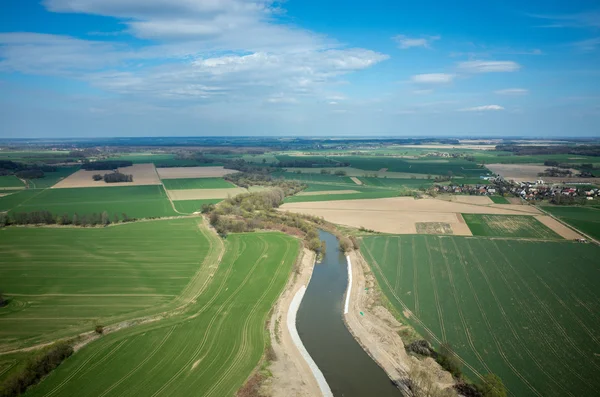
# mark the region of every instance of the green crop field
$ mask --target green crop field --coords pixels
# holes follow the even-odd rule
[[[499,237],[522,238],[545,239],[561,239],[563,238],[544,225],[532,216],[510,215],[493,215],[471,214],[462,214],[466,222],[474,236]]]
[[[287,180],[295,180],[303,182],[310,182],[333,183],[344,183],[354,185],[356,185],[349,177],[345,176],[339,176],[327,174],[313,173],[306,173],[284,172],[276,172],[271,175],[275,178],[283,178]]]
[[[496,204],[510,204],[510,203],[505,197],[501,196],[489,196],[490,199]]]
[[[307,188],[302,192],[314,192],[324,191],[347,190],[356,190],[361,188],[361,186],[356,184],[353,181],[352,184],[339,184],[317,183],[308,183]]]
[[[554,216],[594,238],[600,240],[600,209],[591,207],[559,206],[544,206],[543,209]]]
[[[393,188],[401,188],[405,187],[414,188],[425,187],[429,187],[433,185],[433,180],[427,179],[422,179],[388,178],[366,177],[360,177],[358,178],[365,186],[377,186]]]
[[[24,188],[25,186],[23,182],[20,179],[13,175],[7,175],[5,176],[0,176],[0,191],[5,190],[3,189],[20,188]]]
[[[44,178],[31,179],[27,180],[28,184],[30,188],[38,189],[51,187],[60,181],[60,180],[65,178],[77,171],[80,167],[58,167],[57,171],[49,172],[45,172]]]
[[[182,179],[163,179],[162,181],[164,185],[167,190],[194,189],[210,189],[233,188],[238,187],[222,178],[184,178]]]
[[[157,154],[149,153],[126,153],[117,156],[111,157],[107,160],[117,160],[130,161],[135,164],[148,163],[154,163],[157,167],[198,166],[213,166],[224,165],[216,160],[214,163],[202,163],[192,159],[187,159],[177,158],[176,154],[168,153]]]
[[[600,388],[600,379],[597,375],[600,368],[600,339],[596,331],[600,328],[600,261],[600,248],[594,245],[565,242],[502,240],[466,237],[447,237],[412,235],[363,237],[361,248],[383,291],[393,305],[421,335],[437,345],[444,341],[449,341],[463,364],[463,369],[471,379],[489,372],[499,375],[513,396],[595,396]]]
[[[221,199],[201,199],[197,200],[184,200],[172,201],[177,211],[188,214],[192,214],[193,213],[201,210],[203,204],[215,204],[223,200]]]
[[[215,263],[207,264],[211,272],[206,285],[184,312],[159,321],[125,329],[102,337],[68,359],[39,385],[28,392],[27,396],[63,395],[92,396],[147,396],[170,395],[231,396],[242,386],[263,355],[268,338],[265,328],[266,321],[272,306],[286,284],[299,249],[299,241],[279,233],[254,233],[250,234],[230,234],[226,241],[226,250],[218,268]]]
[[[355,190],[360,193],[346,194],[336,194],[314,195],[304,195],[306,196],[298,195],[287,197],[284,201],[285,203],[302,202],[330,201],[339,200],[364,199],[386,198],[391,197],[396,197],[400,195],[400,192],[396,190],[376,188],[365,188],[358,185],[348,186],[343,189],[328,189],[329,186],[325,185],[321,185],[318,189],[322,190],[311,190],[314,191],[341,190]]]
[[[173,209],[162,186],[158,185],[142,186],[77,188],[30,190],[0,198],[0,209],[16,212],[26,212],[46,210],[55,215],[70,214],[85,215],[107,211],[112,219],[115,214],[121,217],[124,212],[130,218],[162,217],[178,215]]]
[[[59,337],[81,331],[91,331],[95,323],[105,323],[120,318],[156,312],[179,296],[192,281],[209,250],[209,240],[199,218],[187,218],[123,224],[102,228],[7,228],[1,231],[0,248],[0,288],[11,303],[0,311],[0,346],[3,350],[15,344],[29,344]]]

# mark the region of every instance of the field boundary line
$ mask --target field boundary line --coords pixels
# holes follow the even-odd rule
[[[596,244],[596,245],[600,246],[600,241],[597,240],[593,238],[587,234],[582,232],[578,229],[571,225],[567,223],[558,217],[554,216],[553,214],[548,212],[543,209],[543,206],[539,206],[535,208],[537,208],[544,214],[549,216],[568,228],[580,234]],[[573,207],[576,208],[580,208],[578,207]]]
[[[445,343],[447,341],[447,337],[443,317],[443,311],[439,301],[438,288],[434,270],[433,266],[433,261],[431,252],[431,248],[428,243],[427,239],[429,238],[425,237],[425,245],[428,257],[428,262],[433,290],[434,299],[439,322],[442,339]]]

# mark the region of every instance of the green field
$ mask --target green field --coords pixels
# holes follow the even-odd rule
[[[52,186],[59,182],[60,180],[65,178],[75,172],[80,168],[78,167],[57,167],[57,171],[49,172],[45,172],[44,178],[32,179],[27,180],[29,187],[34,189],[47,188]]]
[[[363,187],[362,186],[355,184],[353,181],[352,184],[339,184],[317,183],[308,183],[307,188],[302,192],[314,192],[324,191],[347,190],[357,190]]]
[[[115,213],[121,217],[124,212],[130,218],[162,217],[178,215],[173,209],[162,186],[158,185],[142,186],[77,188],[34,190],[28,190],[0,198],[0,210],[10,210],[14,212],[26,212],[46,210],[55,215],[70,214],[85,215],[107,211],[112,219]]]
[[[184,178],[182,179],[162,179],[163,184],[167,190],[196,189],[212,189],[233,188],[238,187],[232,183],[227,181],[222,178]]]
[[[313,186],[314,191],[343,190],[355,190],[360,193],[344,194],[307,195],[305,196],[298,195],[287,197],[284,201],[285,203],[304,202],[329,201],[340,200],[365,199],[386,198],[399,196],[400,192],[395,190],[386,189],[366,188],[357,185],[344,187],[342,190],[338,185],[332,189],[328,188],[333,186],[321,185],[318,188]]]
[[[283,178],[287,180],[295,180],[303,182],[335,183],[344,183],[353,185],[357,185],[347,176],[339,176],[327,174],[313,173],[306,173],[284,172],[276,172],[272,174],[272,178]]]
[[[201,166],[218,166],[223,164],[217,161],[213,163],[201,163],[193,159],[187,159],[177,158],[176,154],[168,153],[126,153],[106,159],[111,161],[116,160],[130,161],[135,164],[148,163],[153,163],[158,167],[170,167]]]
[[[184,200],[172,201],[177,211],[188,214],[192,214],[193,213],[201,210],[203,204],[215,204],[223,200],[221,199],[201,199],[197,200]]]
[[[510,203],[505,197],[501,196],[489,196],[490,199],[496,204],[510,204]]]
[[[0,311],[0,345],[3,351],[14,345],[29,344],[59,337],[81,331],[91,330],[96,322],[104,324],[122,318],[157,312],[185,292],[186,286],[191,285],[210,247],[207,229],[200,227],[200,218],[188,218],[123,224],[104,228],[7,228],[0,231],[0,287],[11,303]]]
[[[542,209],[563,221],[587,234],[593,238],[600,240],[600,209],[587,207],[565,206],[544,206]]]
[[[4,176],[0,176],[0,191],[7,189],[16,188],[20,188],[18,187],[24,188],[25,186],[23,182],[20,179],[13,175],[8,175]]]
[[[426,188],[432,186],[434,181],[430,179],[416,179],[404,178],[387,178],[365,177],[359,177],[358,179],[366,186],[376,186],[392,188],[404,188],[402,187],[417,188],[424,187]]]
[[[594,396],[600,388],[600,379],[597,375],[600,368],[600,339],[596,332],[600,327],[600,281],[598,277],[600,248],[594,245],[569,242],[545,242],[414,235],[415,236],[363,237],[361,250],[370,264],[383,291],[394,306],[419,333],[436,345],[447,340],[454,348],[463,364],[463,370],[474,380],[479,375],[491,372],[500,376],[512,395],[523,396]]]
[[[462,215],[474,236],[498,237],[517,238],[548,239],[561,239],[563,238],[544,225],[532,216],[510,215],[493,215],[471,214],[462,214]]]
[[[207,263],[212,276],[205,278],[208,284],[183,312],[156,322],[129,328],[104,336],[68,359],[39,385],[28,392],[27,396],[65,395],[90,396],[143,396],[174,395],[231,396],[241,387],[258,363],[263,354],[268,339],[265,324],[272,306],[286,284],[299,249],[298,241],[281,233],[253,233],[227,236],[225,253],[219,265]]]

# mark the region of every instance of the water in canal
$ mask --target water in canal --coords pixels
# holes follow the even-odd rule
[[[346,256],[339,251],[338,241],[332,234],[320,231],[320,238],[326,242],[326,252],[321,262],[315,265],[314,271],[297,315],[297,329],[305,347],[323,374],[335,396],[354,397],[375,396],[379,397],[402,396],[401,392],[395,387],[385,373],[358,344],[347,329],[343,321],[344,296],[348,280]]]

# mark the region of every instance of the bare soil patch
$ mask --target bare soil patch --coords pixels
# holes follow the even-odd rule
[[[450,196],[454,199],[452,200],[461,203],[473,204],[480,205],[484,205],[493,204],[493,202],[489,197],[485,196]]]
[[[547,182],[558,182],[569,181],[576,182],[581,178],[571,177],[552,178],[550,177],[539,177],[538,174],[544,172],[546,169],[551,168],[542,164],[489,164],[485,166],[493,172],[502,176],[506,179],[513,180],[518,182],[527,181],[534,181],[538,179],[542,179]],[[579,171],[571,169],[572,175],[576,175]],[[582,178],[588,181],[590,178]],[[596,178],[591,178],[592,179],[598,179]]]
[[[445,223],[450,224],[454,235],[472,235],[467,225],[457,215],[464,213],[487,214],[524,215],[540,215],[540,211],[533,207],[507,204],[503,205],[480,205],[433,199],[423,199],[417,200],[407,197],[393,197],[395,198],[372,199],[295,203],[287,203],[280,207],[281,210],[320,216],[333,223],[355,227],[363,227],[381,232],[399,234],[412,234],[417,233],[417,223]]]
[[[218,199],[232,197],[244,193],[248,193],[248,190],[241,188],[225,188],[223,189],[195,189],[173,190],[169,190],[168,194],[172,201],[184,200],[207,199]]]
[[[339,194],[353,194],[360,193],[359,191],[353,190],[332,190],[330,191],[317,191],[305,192],[301,192],[296,195],[301,196],[316,196],[320,195]]]
[[[388,170],[388,168],[382,168],[378,171],[381,172],[387,172]]]
[[[304,249],[301,258],[297,264],[293,275],[281,296],[273,312],[269,325],[271,343],[275,357],[269,368],[272,376],[264,381],[260,389],[261,395],[276,397],[303,397],[320,396],[321,392],[318,384],[305,360],[294,343],[286,325],[287,314],[291,303],[296,293],[303,285],[307,285],[310,279],[315,261],[315,254],[311,251]]]
[[[128,174],[133,175],[133,182],[125,182],[107,183],[102,180],[98,181],[93,181],[93,175],[98,174],[102,175],[113,172],[108,170],[93,170],[95,171],[80,170],[61,180],[51,188],[72,188],[95,187],[135,186],[146,185],[157,185],[161,184],[156,171],[154,164],[149,163],[147,164],[137,164],[127,167],[118,168],[118,171],[124,174]]]
[[[447,223],[435,222],[415,222],[417,233],[422,234],[454,234],[451,224]]]
[[[356,177],[350,177],[350,178],[355,184],[359,185],[363,185],[362,181],[361,181]]]
[[[584,237],[579,234],[550,216],[544,215],[535,216],[536,219],[559,235],[564,238],[568,240],[573,240],[578,239]]]
[[[214,166],[212,167],[181,167],[159,168],[156,169],[161,179],[170,179],[193,178],[223,177],[228,174],[236,173],[238,171],[226,169],[221,166]]]

